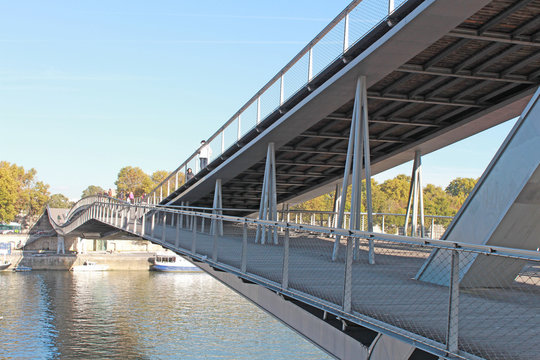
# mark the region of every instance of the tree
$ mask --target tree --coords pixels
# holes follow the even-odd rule
[[[69,201],[67,197],[62,194],[54,194],[52,195],[51,195],[47,203],[49,207],[54,208],[70,208],[73,206],[73,202]]]
[[[50,194],[48,190],[50,186],[40,181],[36,181],[36,170],[32,169],[25,171],[23,167],[3,161],[0,164],[2,171],[2,187],[0,193],[10,192],[12,194],[3,197],[2,215],[6,218],[2,221],[10,221],[18,216],[22,217],[20,221],[24,224],[28,224],[34,221],[38,215],[42,212]]]
[[[35,220],[37,220],[37,216],[42,213],[48,200],[50,195],[49,190],[49,185],[42,182],[38,180],[27,192],[27,205],[25,209],[27,215],[24,221],[28,224],[31,223]]]
[[[83,190],[81,198],[87,197],[90,196],[97,195],[105,193],[105,190],[99,186],[91,185],[84,190]]]
[[[425,214],[429,215],[450,216],[454,216],[457,211],[450,196],[440,187],[430,184],[428,184],[424,189],[424,208]],[[440,224],[447,225],[450,223],[450,219],[435,219],[435,223]]]
[[[458,177],[450,182],[448,186],[446,187],[445,192],[450,195],[462,198],[466,198],[470,193],[476,184],[479,179],[469,178],[464,178]]]
[[[13,177],[9,167],[9,163],[4,162],[0,162],[0,222],[10,222],[14,220],[17,214],[17,210],[16,206],[18,191],[18,185],[17,180]]]
[[[151,178],[138,167],[126,166],[119,171],[116,183],[115,184],[117,187],[117,193],[119,197],[121,193],[125,195],[131,191],[132,191],[136,197],[138,197],[145,193],[147,194],[152,189],[153,185]]]
[[[154,187],[160,184],[169,174],[170,173],[165,170],[157,170],[152,173],[151,178],[152,182],[154,183]]]

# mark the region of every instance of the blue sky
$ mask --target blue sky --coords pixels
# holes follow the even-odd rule
[[[120,168],[127,165],[138,166],[148,173],[161,169],[171,171],[193,152],[202,138],[207,138],[233,114],[333,18],[349,3],[345,0],[323,1],[165,1],[0,1],[0,123],[3,135],[0,144],[0,159],[38,170],[38,178],[50,184],[52,193],[60,192],[75,200],[88,185],[112,187]],[[454,146],[424,157],[424,182],[445,186],[451,178],[458,176],[479,177],[510,128],[508,123],[464,141],[466,146]],[[402,172],[410,173],[410,163],[405,166],[378,176],[378,181]]]

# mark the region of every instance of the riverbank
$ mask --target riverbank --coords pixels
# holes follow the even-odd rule
[[[86,261],[91,261],[100,264],[109,266],[109,270],[129,270],[146,271],[150,270],[151,260],[154,258],[155,252],[112,253],[106,252],[94,252],[82,254],[71,253],[67,254],[58,254],[51,252],[23,251],[14,250],[12,254],[6,257],[7,260],[11,261],[12,265],[4,271],[10,271],[17,266],[24,266],[32,268],[34,270],[46,270],[69,271],[74,265],[81,265]]]

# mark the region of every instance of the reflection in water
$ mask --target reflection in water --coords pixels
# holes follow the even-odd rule
[[[183,274],[148,272],[52,272],[0,273],[0,337],[0,358],[39,359],[98,359],[103,358],[136,359],[328,359],[326,355],[309,343],[238,295],[205,274]]]

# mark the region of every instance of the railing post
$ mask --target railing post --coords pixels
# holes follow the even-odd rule
[[[177,249],[179,246],[179,236],[180,226],[180,222],[178,218],[180,215],[181,214],[177,214],[176,229],[175,246]]]
[[[218,233],[216,230],[213,235],[213,243],[212,256],[212,260],[215,262],[217,262],[218,256]]]
[[[282,74],[280,78],[280,102],[279,104],[280,106],[283,105],[284,101],[284,75]]]
[[[345,267],[344,280],[343,303],[343,311],[347,313],[351,313],[352,303],[352,275],[353,253],[353,238],[349,236],[347,237],[346,256]]]
[[[224,129],[221,133],[221,154],[223,154],[225,149],[225,144],[224,133]]]
[[[145,234],[145,223],[146,215],[144,211],[144,209],[143,207],[142,216],[141,232],[141,236],[144,236]]]
[[[176,172],[175,177],[175,191],[178,187],[178,172]]]
[[[431,231],[430,238],[433,239],[434,239],[434,219],[436,218],[432,217],[431,226]]]
[[[449,297],[447,327],[447,350],[452,353],[457,353],[459,349],[458,342],[458,331],[459,309],[459,252],[456,250],[452,250],[451,259],[451,264],[449,286]]]
[[[311,81],[313,77],[313,52],[311,47],[308,54],[308,83],[311,82]]]
[[[394,4],[394,0],[389,0],[388,3],[389,4],[388,9],[388,14],[392,13],[393,12],[395,7]]]
[[[256,119],[256,123],[259,124],[261,120],[261,110],[260,95],[257,99],[257,110]]]
[[[182,214],[184,213],[180,213],[180,220],[179,218],[180,227],[183,228],[183,221],[184,215]],[[184,202],[181,202],[181,211],[183,212],[184,211],[183,206],[184,206]]]
[[[241,271],[242,273],[246,273],[247,267],[247,222],[248,221],[244,220],[243,227],[243,238],[242,242],[241,263]]]
[[[283,252],[283,256],[282,279],[282,284],[281,284],[283,289],[287,289],[288,287],[289,275],[289,249],[290,233],[289,224],[287,223],[285,230],[284,241]]]
[[[347,50],[349,46],[349,14],[348,12],[345,16],[344,21],[344,31],[343,48],[343,52],[344,54]]]
[[[192,254],[195,254],[196,252],[196,242],[197,238],[196,227],[196,223],[197,221],[195,216],[191,216],[193,217],[192,224],[193,225],[192,228],[193,232],[192,233],[192,245],[191,250]]]
[[[137,223],[138,221],[137,216],[138,212],[138,208],[135,208],[134,220],[133,227],[133,233],[137,234]]]
[[[382,233],[385,233],[385,215],[382,215]]]
[[[241,115],[238,116],[238,120],[237,137],[237,141],[239,141],[241,137]]]
[[[165,243],[166,230],[166,226],[167,214],[164,210],[163,212],[162,219],[163,219],[162,224],[162,242]]]
[[[151,234],[150,234],[153,239],[154,237],[155,221],[155,211],[153,211],[151,221]]]

